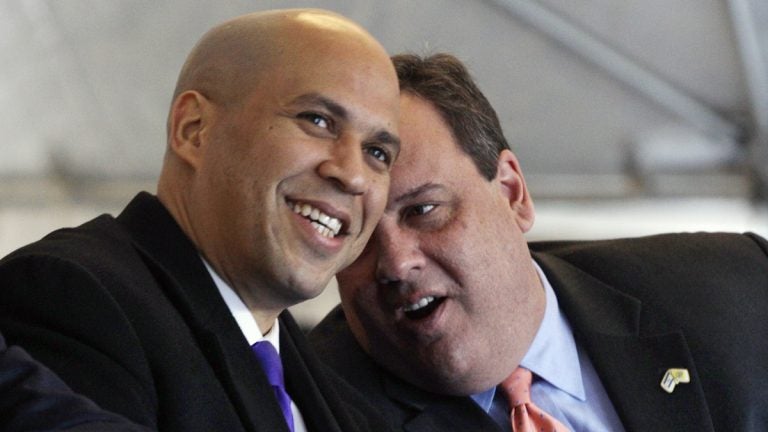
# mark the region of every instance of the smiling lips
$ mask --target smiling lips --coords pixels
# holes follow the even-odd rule
[[[421,319],[427,317],[439,307],[445,299],[445,297],[426,296],[414,303],[406,304],[401,307],[406,317],[410,319]]]
[[[290,204],[294,213],[298,214],[310,220],[310,222],[317,232],[323,236],[329,238],[335,238],[340,232],[343,226],[342,222],[338,219],[330,216],[318,209],[308,204],[295,202]]]
[[[406,304],[403,308],[405,312],[410,312],[418,310],[423,308],[435,300],[435,296],[428,296],[420,299],[418,302],[411,304]]]

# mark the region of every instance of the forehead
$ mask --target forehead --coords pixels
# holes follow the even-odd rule
[[[400,124],[401,152],[391,174],[391,198],[395,198],[399,195],[427,183],[440,184],[447,186],[471,182],[476,177],[481,178],[470,158],[459,148],[450,129],[433,104],[419,97],[405,93],[401,96],[400,107]]]
[[[344,109],[350,119],[361,123],[396,130],[399,107],[399,90],[396,75],[390,61],[384,53],[371,46],[344,40],[324,41],[315,39],[316,46],[310,43],[291,44],[256,78],[257,82],[249,101],[253,104],[271,104],[286,108],[291,104],[312,99],[306,95],[319,95]]]

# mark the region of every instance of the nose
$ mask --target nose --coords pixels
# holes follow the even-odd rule
[[[367,176],[368,172],[364,157],[362,146],[359,141],[349,137],[343,137],[338,139],[333,146],[329,157],[319,165],[318,171],[321,177],[328,179],[334,182],[340,190],[353,195],[361,195],[366,191],[368,180]]]
[[[426,259],[420,248],[418,240],[414,234],[406,231],[394,224],[388,226],[387,221],[382,221],[377,228],[372,240],[378,252],[376,267],[376,277],[379,284],[392,285],[399,285],[413,279],[425,266]]]

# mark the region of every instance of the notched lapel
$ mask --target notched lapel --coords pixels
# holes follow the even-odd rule
[[[641,302],[598,280],[563,260],[550,254],[534,253],[534,257],[541,266],[557,295],[560,306],[572,326],[577,342],[585,348],[627,432],[640,431],[713,431],[713,426],[699,378],[683,334],[678,331],[670,331],[662,334],[640,335]],[[687,368],[691,378],[690,383],[678,385],[674,392],[668,394],[659,386],[664,375],[669,368]]]
[[[280,316],[280,353],[284,368],[287,390],[295,404],[299,407],[309,430],[314,430],[332,432],[341,432],[342,428],[338,423],[345,420],[335,417],[329,404],[333,403],[337,409],[342,410],[337,406],[340,401],[331,400],[333,396],[333,389],[325,389],[320,388],[325,384],[322,374],[311,362],[303,344],[296,339],[304,337],[289,312],[285,311]],[[340,416],[345,414],[341,412],[335,413]]]
[[[652,337],[621,336],[589,333],[583,335],[584,344],[608,394],[627,431],[714,431],[699,377],[682,333],[676,332]],[[691,379],[689,383],[677,385],[673,393],[668,393],[661,388],[661,380],[669,368],[683,368],[688,370]]]
[[[447,405],[432,405],[403,425],[404,432],[448,432],[452,431],[495,432],[502,432],[502,429],[488,416],[481,412],[481,415],[469,412],[467,407],[457,407],[449,410]]]
[[[387,375],[382,378],[385,393],[392,399],[413,409],[416,413],[413,417],[403,423],[403,430],[407,432],[447,432],[451,431],[498,432],[502,430],[470,397],[463,397],[437,396],[404,383],[398,379]]]
[[[259,364],[249,349],[243,349],[242,341],[224,340],[215,332],[207,330],[201,330],[198,336],[201,348],[229,396],[232,403],[237,409],[246,430],[257,432],[289,432],[281,413],[281,409],[277,402],[276,398],[272,396],[273,391],[265,375],[261,372]]]
[[[236,410],[245,430],[256,432],[288,431],[271,387],[240,330],[206,269],[198,252],[157,198],[142,192],[128,206],[118,218],[130,233],[135,245],[163,290],[183,318],[209,365],[213,370]]]

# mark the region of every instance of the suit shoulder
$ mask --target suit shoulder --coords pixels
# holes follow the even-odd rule
[[[709,261],[720,264],[733,263],[743,260],[750,262],[765,260],[768,256],[768,247],[764,238],[751,233],[746,234],[726,233],[674,233],[632,238],[584,241],[547,241],[530,243],[531,252],[550,254],[570,262],[589,266],[593,265],[604,267],[612,263],[621,264],[634,264],[648,267],[655,264],[662,265],[676,264],[681,265],[699,263]]]
[[[41,239],[17,249],[2,259],[1,264],[20,259],[47,256],[58,257],[62,259],[74,261],[78,259],[92,257],[104,257],[104,251],[113,249],[116,245],[126,241],[128,237],[114,217],[104,214],[78,226],[58,229],[48,234]]]
[[[340,305],[337,305],[309,332],[308,339],[311,346],[318,355],[323,361],[335,364],[343,359],[349,360],[351,358],[346,353],[348,352],[358,354],[354,357],[358,357],[362,350],[356,341],[349,327],[343,310]]]
[[[369,398],[374,405],[382,401],[381,375],[382,371],[364,351],[357,342],[348,325],[342,308],[338,304],[308,335],[308,341],[320,360],[339,376]]]

